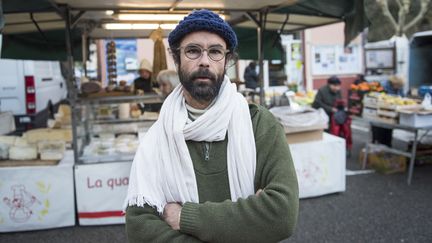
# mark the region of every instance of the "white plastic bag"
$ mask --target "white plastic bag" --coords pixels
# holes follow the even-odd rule
[[[432,110],[432,99],[430,93],[426,93],[426,94],[422,102],[422,105],[425,110]]]

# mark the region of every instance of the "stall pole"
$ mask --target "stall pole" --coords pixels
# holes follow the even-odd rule
[[[260,103],[261,105],[265,105],[264,94],[264,62],[263,64],[264,56],[263,39],[263,35],[265,27],[265,20],[264,18],[267,14],[268,10],[265,10],[265,12],[261,11],[259,11],[259,18],[257,19],[251,12],[247,12],[246,15],[249,19],[257,25],[257,50],[258,54],[259,68],[260,70],[258,79],[260,90]]]
[[[83,66],[84,76],[87,77],[87,54],[88,56],[87,49],[88,44],[87,42],[88,38],[88,34],[87,29],[84,29],[84,31],[81,37],[82,39],[82,64]]]
[[[260,103],[263,107],[265,105],[265,101],[264,82],[264,55],[263,40],[263,36],[265,27],[264,24],[265,24],[264,19],[264,14],[261,10],[259,13],[259,26],[257,29],[257,36],[258,50],[259,70],[260,70],[259,75],[260,98]]]
[[[60,6],[63,10],[63,16],[65,20],[65,35],[67,58],[67,69],[68,67],[67,77],[68,99],[71,107],[72,117],[72,129],[74,152],[74,157],[76,162],[78,157],[76,146],[78,146],[76,138],[77,138],[77,131],[76,127],[77,121],[76,122],[77,116],[76,114],[77,110],[77,99],[76,84],[74,80],[74,68],[73,51],[71,41],[72,40],[71,33],[71,17],[70,10],[68,6]]]

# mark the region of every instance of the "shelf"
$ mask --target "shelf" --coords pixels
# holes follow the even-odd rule
[[[133,161],[135,154],[134,152],[133,154],[117,155],[109,155],[89,156],[80,156],[79,159],[80,162],[85,164],[98,163],[112,162],[131,161],[129,162]]]
[[[153,122],[157,121],[153,119],[141,118],[130,118],[128,119],[109,119],[103,120],[105,119],[93,120],[87,120],[91,123],[96,124],[109,124],[124,123],[149,122]]]
[[[131,102],[140,103],[151,104],[162,103],[163,101],[161,97],[159,95],[155,94],[151,94],[147,95],[134,95],[112,96],[90,97],[86,97],[78,99],[78,102],[82,104],[97,104],[95,105],[104,104],[125,103]]]

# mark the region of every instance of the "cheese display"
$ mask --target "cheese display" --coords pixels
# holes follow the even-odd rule
[[[61,104],[59,107],[58,111],[54,116],[55,119],[48,119],[47,123],[47,127],[52,128],[60,128],[67,127],[71,125],[71,110],[69,105]]]
[[[4,143],[0,143],[0,160],[5,160],[9,158],[9,147],[10,145]]]
[[[136,135],[130,134],[124,134],[114,138],[110,137],[107,135],[102,135],[102,137],[95,137],[91,138],[90,144],[84,148],[83,156],[90,158],[100,156],[104,156],[127,155],[134,155],[137,149],[139,144],[139,140],[138,140]]]
[[[9,145],[14,145],[15,143],[16,138],[19,138],[16,136],[0,136],[0,143],[1,143]]]
[[[35,129],[27,131],[23,136],[23,137],[27,139],[28,143],[35,144],[36,144],[40,141],[45,141],[45,140],[49,141],[58,140],[64,141],[67,143],[71,143],[72,141],[72,133],[71,129],[56,129],[42,128],[40,129]]]
[[[38,144],[38,150],[40,155],[40,159],[43,160],[60,160],[63,158],[65,149],[65,141],[55,140],[53,141],[40,141]]]
[[[29,143],[28,143],[27,139],[26,139],[22,137],[16,137],[15,141],[13,145],[18,146],[28,146]]]
[[[12,160],[32,160],[37,159],[37,154],[38,156],[37,149],[35,146],[11,146],[9,150],[9,159]]]

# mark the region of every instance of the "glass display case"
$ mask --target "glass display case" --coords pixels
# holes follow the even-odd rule
[[[83,97],[76,100],[72,113],[74,154],[76,163],[80,164],[85,163],[116,162],[123,161],[132,161],[139,143],[139,137],[145,133],[157,119],[162,100],[157,94],[133,95],[88,97]]]

